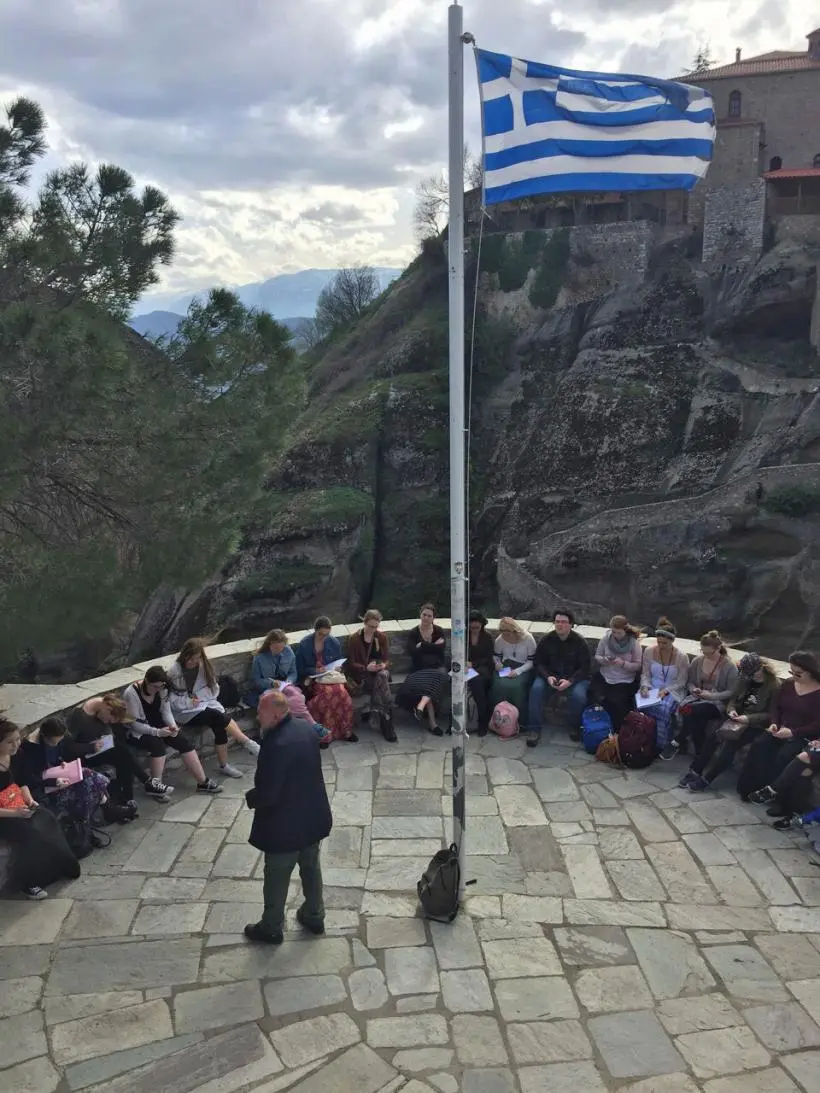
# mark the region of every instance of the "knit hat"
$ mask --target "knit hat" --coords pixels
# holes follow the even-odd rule
[[[760,669],[762,665],[762,659],[757,653],[747,653],[740,661],[738,665],[739,674],[747,678],[752,678]]]

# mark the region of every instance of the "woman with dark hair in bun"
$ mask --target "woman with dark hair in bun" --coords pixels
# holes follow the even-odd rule
[[[495,673],[494,644],[492,637],[486,631],[488,620],[481,611],[472,611],[469,616],[469,640],[467,654],[467,670],[477,673],[469,679],[467,686],[471,697],[475,703],[478,723],[478,736],[485,736],[488,730],[491,711],[490,706],[490,691]]]
[[[770,723],[767,729],[751,746],[738,779],[738,792],[742,798],[761,803],[772,802],[775,782],[794,759],[802,753],[810,743],[820,739],[820,660],[811,652],[797,651],[789,657],[791,679],[783,683],[772,706]]]

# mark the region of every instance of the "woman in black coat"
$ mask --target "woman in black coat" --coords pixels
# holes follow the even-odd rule
[[[442,736],[442,731],[437,722],[437,711],[441,706],[447,681],[445,637],[444,631],[435,624],[435,608],[429,603],[422,606],[420,614],[420,623],[409,632],[407,648],[411,661],[412,670],[400,687],[395,702],[404,709],[411,710],[418,720],[428,719],[428,729],[433,735]]]
[[[469,641],[467,653],[467,670],[478,673],[468,680],[467,684],[470,695],[475,703],[478,720],[478,736],[485,736],[488,730],[491,710],[490,693],[495,671],[494,650],[493,638],[486,632],[487,618],[479,611],[472,611],[469,616]]]

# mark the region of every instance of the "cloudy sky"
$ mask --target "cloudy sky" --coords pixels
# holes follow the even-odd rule
[[[5,100],[21,92],[40,100],[50,118],[48,168],[79,158],[115,162],[166,191],[185,218],[179,232],[179,255],[163,280],[164,291],[181,292],[215,283],[244,283],[308,267],[329,267],[360,262],[401,267],[414,253],[411,217],[414,187],[421,177],[440,170],[446,158],[446,0],[33,0],[0,0],[0,92]],[[686,69],[700,42],[707,41],[716,60],[732,61],[736,45],[747,55],[776,48],[803,50],[811,17],[803,0],[539,0],[465,0],[465,26],[484,48],[569,66],[675,75]],[[473,70],[468,66],[466,110],[468,142],[478,148],[478,108]]]

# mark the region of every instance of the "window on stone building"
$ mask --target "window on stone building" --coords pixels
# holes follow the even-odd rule
[[[814,156],[813,161],[813,168],[820,168],[820,152]]]
[[[769,166],[769,170],[772,171],[780,170],[783,166],[782,162],[782,158],[779,156],[775,156],[771,158]]]
[[[740,91],[735,90],[730,93],[729,99],[728,116],[731,118],[738,118],[741,116],[742,106],[742,96]]]

